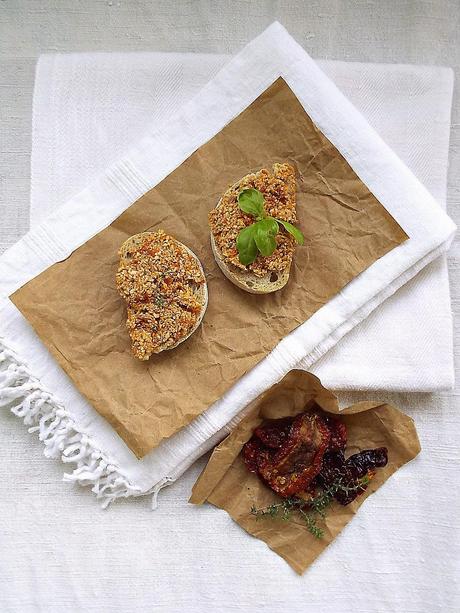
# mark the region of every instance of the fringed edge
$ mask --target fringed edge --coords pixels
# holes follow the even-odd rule
[[[152,508],[156,508],[158,491],[173,480],[166,477],[146,493],[136,486],[132,485],[116,464],[110,461],[105,453],[101,451],[87,435],[80,431],[62,404],[51,393],[44,389],[39,380],[33,376],[12,349],[6,347],[4,341],[0,338],[0,408],[10,409],[13,414],[22,419],[29,432],[38,432],[39,439],[45,446],[44,455],[49,458],[59,458],[65,463],[77,465],[72,472],[64,474],[63,481],[76,483],[82,486],[91,486],[91,490],[101,502],[101,507],[106,508],[114,499],[153,494]]]

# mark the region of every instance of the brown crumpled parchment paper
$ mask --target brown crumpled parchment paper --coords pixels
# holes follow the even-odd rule
[[[197,504],[208,502],[227,511],[234,520],[250,534],[262,540],[279,555],[299,574],[303,573],[351,520],[365,499],[374,492],[399,468],[417,456],[420,451],[420,444],[413,420],[396,408],[385,403],[371,402],[361,402],[340,411],[337,399],[333,393],[325,389],[317,377],[304,371],[292,370],[282,380],[252,402],[246,416],[227,438],[215,448],[207,465],[194,486],[190,502]],[[378,469],[365,492],[349,505],[344,506],[334,503],[327,511],[325,522],[319,522],[324,531],[324,538],[318,539],[309,533],[305,524],[300,520],[286,522],[280,519],[264,518],[257,520],[250,512],[251,507],[262,508],[281,500],[269,488],[262,484],[256,475],[248,471],[241,458],[240,451],[255,429],[263,420],[295,415],[317,403],[325,412],[339,413],[348,430],[347,457],[361,450],[384,446],[388,448],[388,465]]]
[[[68,259],[52,266],[14,293],[11,298],[73,382],[99,413],[107,419],[139,458],[184,426],[214,402],[244,374],[271,351],[281,339],[309,317],[370,264],[407,239],[406,234],[371,193],[332,144],[316,128],[287,84],[281,78],[220,132],[123,213],[111,225],[76,249]],[[219,270],[211,253],[207,216],[227,187],[248,173],[279,161],[289,161],[297,167],[299,224],[306,238],[305,246],[297,249],[290,281],[282,291],[263,296],[250,295],[232,285]],[[189,339],[174,350],[161,353],[145,363],[133,358],[125,325],[125,306],[114,285],[120,245],[131,235],[160,227],[196,252],[203,265],[209,286],[209,305],[202,327]]]

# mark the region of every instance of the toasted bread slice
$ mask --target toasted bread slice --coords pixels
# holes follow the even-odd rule
[[[199,311],[192,327],[182,336],[172,343],[170,339],[155,346],[150,342],[148,329],[132,332],[143,316],[136,313],[141,308],[148,308],[149,304],[153,306],[153,301],[138,301],[135,296],[130,300],[130,284],[121,278],[120,272],[128,267],[134,256],[148,240],[153,238],[159,232],[144,232],[128,238],[121,246],[119,250],[120,261],[117,276],[117,285],[119,292],[127,303],[128,315],[127,325],[133,344],[133,354],[141,360],[148,360],[152,354],[156,354],[166,350],[173,349],[186,340],[198,329],[205,314],[208,302],[208,291],[204,272],[201,263],[196,255],[184,244],[171,237],[167,237],[174,241],[175,246],[192,258],[199,270],[202,282],[188,280],[184,285],[184,289],[191,292],[191,296],[199,306]],[[156,311],[160,310],[161,319],[161,310],[155,302]],[[152,267],[152,279],[155,272]],[[142,333],[141,339],[137,337]],[[130,316],[132,321],[130,326]],[[164,234],[160,229],[160,233]]]
[[[210,221],[211,229],[211,245],[214,256],[219,267],[225,276],[238,287],[250,293],[257,294],[265,294],[277,291],[283,288],[288,282],[294,249],[294,242],[291,236],[283,236],[286,248],[281,267],[272,268],[272,255],[265,259],[260,253],[255,262],[257,267],[252,265],[244,266],[238,261],[237,256],[228,257],[219,246]],[[234,223],[237,230],[226,233],[229,240],[225,241],[224,248],[229,244],[236,248],[236,238],[241,226],[236,226],[243,215],[236,204],[239,191],[248,187],[255,187],[265,195],[264,190],[271,195],[271,206],[277,207],[276,199],[273,198],[273,191],[281,190],[286,208],[292,216],[285,221],[295,221],[295,169],[289,164],[274,164],[272,174],[266,169],[262,169],[256,173],[248,174],[230,187],[221,198],[211,215],[221,208],[227,207],[228,211],[227,217],[222,216],[219,223],[225,218],[225,222]],[[276,207],[276,214],[280,215]],[[232,249],[235,254],[237,249]]]

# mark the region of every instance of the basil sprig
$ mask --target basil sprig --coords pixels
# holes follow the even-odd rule
[[[272,255],[275,250],[277,245],[275,237],[280,230],[280,223],[286,231],[292,235],[298,244],[302,245],[304,241],[304,237],[301,231],[290,223],[267,215],[264,209],[264,197],[262,193],[256,189],[250,188],[241,191],[238,196],[238,203],[241,210],[246,213],[254,217],[256,221],[252,224],[242,229],[239,234],[236,243],[239,255],[239,260],[244,266],[254,262],[259,252],[266,257]]]

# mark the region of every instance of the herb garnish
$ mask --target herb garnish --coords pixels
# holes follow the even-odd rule
[[[287,232],[291,234],[298,244],[302,245],[304,241],[304,237],[301,231],[293,225],[286,221],[269,216],[265,213],[264,206],[264,196],[259,190],[252,188],[241,190],[238,196],[238,203],[241,210],[255,218],[255,222],[241,230],[237,239],[237,247],[239,255],[239,260],[244,266],[254,262],[259,252],[264,256],[270,256],[275,250],[277,245],[275,237],[279,232],[281,224]]]
[[[359,490],[364,490],[369,483],[370,478],[366,475],[350,486],[344,485],[340,479],[323,490],[308,502],[300,498],[292,497],[284,499],[279,504],[272,504],[264,508],[258,509],[253,505],[250,511],[258,520],[264,518],[277,518],[285,521],[289,521],[295,513],[303,519],[309,532],[316,538],[321,539],[324,535],[324,530],[317,525],[318,517],[324,520],[327,508],[332,504],[335,494],[340,491],[346,493]]]

